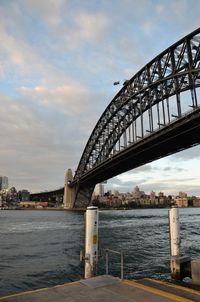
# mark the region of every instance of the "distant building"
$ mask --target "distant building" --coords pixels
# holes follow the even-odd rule
[[[44,202],[28,201],[20,201],[19,205],[20,205],[21,208],[36,208],[40,209],[44,208],[48,206],[48,202]]]
[[[104,187],[102,183],[100,183],[96,185],[95,190],[95,195],[98,196],[103,196],[104,194]]]
[[[20,201],[29,201],[30,199],[30,192],[29,191],[24,189],[24,190],[19,191],[18,193]]]
[[[164,197],[164,193],[163,192],[159,192],[158,195],[158,197]]]
[[[112,195],[117,196],[119,196],[119,191],[118,191],[115,189],[112,190]]]
[[[137,185],[134,189],[132,194],[134,199],[138,199],[141,198],[141,194],[142,195],[138,186]]]
[[[175,200],[175,204],[179,207],[188,207],[188,198],[176,198]]]
[[[183,192],[179,192],[179,197],[182,198],[187,198],[187,193]]]
[[[166,197],[163,192],[159,192],[158,195],[159,204],[162,205],[164,205],[166,201]]]
[[[156,194],[153,190],[150,194],[150,200],[152,204],[154,204],[156,199]]]
[[[0,190],[4,190],[8,188],[8,177],[4,176],[0,176]]]
[[[193,206],[196,207],[200,207],[200,198],[195,198],[193,201]]]
[[[31,207],[35,207],[37,203],[34,201],[20,201],[19,206],[20,204],[20,207],[28,208]]]

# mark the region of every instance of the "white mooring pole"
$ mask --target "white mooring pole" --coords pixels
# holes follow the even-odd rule
[[[98,208],[93,206],[89,207],[88,206],[86,212],[85,227],[85,273],[84,277],[86,278],[90,278],[94,276],[96,272],[97,268],[98,256]]]
[[[176,279],[180,279],[180,230],[179,215],[179,211],[177,207],[172,207],[169,211],[169,226],[170,240],[170,244],[171,264],[171,276]]]
[[[179,215],[179,211],[177,207],[172,207],[169,211],[169,215],[170,233],[170,246],[171,256],[174,257],[180,256],[180,232]]]

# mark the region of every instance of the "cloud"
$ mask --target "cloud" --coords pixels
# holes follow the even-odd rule
[[[55,39],[58,35],[62,34],[62,42],[60,39],[58,43],[62,43],[68,50],[72,50],[80,45],[80,43],[99,42],[104,36],[107,31],[110,22],[106,15],[99,12],[93,11],[88,11],[84,10],[84,8],[80,6],[80,9],[74,9],[75,6],[70,3],[63,0],[45,0],[41,1],[37,0],[31,0],[27,1],[23,0],[19,0],[19,8],[25,7],[27,13],[34,16],[36,19],[40,19],[46,25],[46,29],[51,36]]]
[[[50,89],[44,86],[40,85],[33,88],[23,87],[20,88],[19,91],[27,100],[31,98],[34,102],[44,106],[45,107],[51,107],[56,109],[56,111],[62,111],[65,115],[70,116],[74,116],[83,115],[90,111],[91,105],[91,96],[86,88],[82,85],[78,83],[71,84],[67,84],[62,86],[58,86]]]
[[[40,55],[36,49],[23,40],[7,32],[3,25],[1,23],[0,28],[0,34],[1,42],[0,50],[3,62],[0,69],[0,73],[3,77],[8,76],[12,77],[17,82],[23,79],[24,82],[31,82],[31,77],[34,82],[37,76],[37,80],[50,83],[61,83],[65,81],[66,77],[63,72],[54,67],[48,62],[45,57]],[[9,73],[12,68],[12,75]],[[35,79],[32,78],[35,77]]]
[[[170,159],[172,162],[177,161],[188,160],[192,160],[200,157],[200,145],[196,145],[198,146],[195,146],[191,148],[189,148],[183,151],[177,153],[171,156],[170,155]]]
[[[141,27],[145,34],[150,35],[152,35],[153,29],[154,31],[154,26],[155,26],[152,20],[146,20],[142,23]]]
[[[139,186],[140,190],[148,194],[152,191],[154,191],[157,193],[161,191],[167,195],[171,194],[172,195],[178,195],[179,191],[187,192],[189,196],[196,195],[200,195],[199,179],[194,177],[187,177],[183,175],[178,174],[177,178],[170,176],[172,175],[166,176],[160,176],[160,178],[154,176],[142,178],[143,177],[132,177],[132,179],[127,179],[126,181],[122,181],[118,176],[114,178],[109,180],[107,185],[105,185],[106,190],[111,189],[116,189],[120,192],[132,192],[135,186]]]
[[[60,25],[59,23],[57,27],[52,27],[47,23],[47,28],[48,34],[52,37],[47,42],[49,48],[53,51],[60,51],[67,56],[71,53],[78,58],[83,55],[87,56],[87,52],[92,53],[97,49],[101,53],[102,45],[106,39],[111,29],[111,24],[109,16],[105,13],[98,12],[94,10],[90,11],[86,11],[83,7],[78,10],[73,11],[73,8],[68,9],[68,7],[65,7],[64,10],[68,10],[68,14],[62,14]]]
[[[119,175],[114,178],[117,179],[122,183],[126,183],[131,181],[135,181],[135,178],[138,182],[141,177],[142,174],[142,179],[146,174],[147,173],[152,173],[152,171],[157,169],[156,167],[154,168],[149,164],[147,164],[135,169],[125,173]]]
[[[57,1],[51,0],[41,0],[43,1],[37,0],[27,0],[29,1],[23,0],[19,0],[18,3],[20,4],[19,7],[26,7],[27,10],[30,14],[30,12],[45,21],[48,26],[52,27],[60,25],[62,21],[63,12],[66,1],[62,0],[55,0]]]
[[[110,24],[109,20],[106,16],[101,13],[99,13],[95,12],[91,13],[82,12],[77,15],[75,19],[76,27],[75,31],[71,34],[77,39],[78,39],[82,40],[86,42],[92,42],[90,41],[96,42],[100,42],[100,40],[105,37],[104,36],[108,30],[109,24]]]
[[[169,172],[174,171],[178,172],[187,171],[186,169],[179,167],[177,167],[173,166],[175,167],[168,166],[163,169],[164,173],[166,171],[171,171]]]
[[[55,109],[49,112],[41,110],[41,108],[34,108],[25,102],[7,97],[1,95],[0,100],[1,111],[0,112],[0,122],[1,132],[0,137],[1,141],[0,158],[1,174],[8,175],[11,183],[20,188],[22,184],[32,191],[40,190],[58,187],[63,184],[64,171],[70,167],[74,170],[77,166],[85,142],[83,138],[87,139],[87,135],[83,132],[78,123],[74,128],[74,122],[70,122],[63,118],[62,114],[55,114]]]
[[[118,177],[114,177],[116,178],[109,179],[107,184],[105,186],[105,190],[114,189],[119,191],[120,192],[124,193],[128,192],[132,192],[135,186],[139,185],[145,182],[145,179],[141,178],[137,178],[137,179],[132,178],[131,180],[127,180],[126,182],[122,182]]]
[[[200,191],[199,186],[199,180],[194,177],[185,177],[185,175],[181,175],[179,174],[177,178],[173,178],[172,176],[168,177],[160,177],[160,179],[156,178],[150,179],[146,181],[143,185],[143,188],[148,190],[149,189],[158,191],[162,190],[163,191],[167,194],[176,194],[180,191],[183,191],[188,193],[191,195],[195,194],[199,194]],[[194,191],[191,190],[195,189],[194,190]]]
[[[167,194],[177,195],[179,191],[183,191],[188,193],[190,195],[200,195],[200,190],[199,183],[200,175],[198,171],[194,170],[193,166],[188,162],[186,166],[180,161],[181,165],[172,163],[168,156],[167,158],[160,159],[154,162],[122,174],[108,181],[108,185],[106,187],[116,188],[122,192],[130,192],[136,185],[140,187],[141,190],[145,191],[148,195],[152,190],[157,192],[162,191]],[[191,170],[193,173],[191,174]]]

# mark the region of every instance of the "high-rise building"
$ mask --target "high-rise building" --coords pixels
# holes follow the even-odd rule
[[[117,196],[119,196],[119,191],[115,189],[112,190],[112,195]]]
[[[187,198],[187,193],[183,192],[179,192],[179,197],[182,198]]]
[[[156,194],[153,190],[150,194],[150,200],[153,204],[154,202],[155,204]]]
[[[98,196],[103,196],[104,194],[104,187],[102,183],[98,183],[95,188],[95,195]]]
[[[3,190],[8,188],[8,177],[4,176],[0,176],[0,190]]]
[[[140,190],[138,186],[136,186],[133,191],[132,193],[133,197],[133,198],[137,199],[141,198],[141,194]]]

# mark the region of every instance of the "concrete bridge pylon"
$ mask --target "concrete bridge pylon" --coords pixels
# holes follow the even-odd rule
[[[66,172],[65,176],[64,191],[64,200],[63,198],[64,209],[72,209],[74,207],[75,197],[75,189],[74,187],[70,187],[69,185],[73,179],[73,174],[71,169],[68,169]]]

